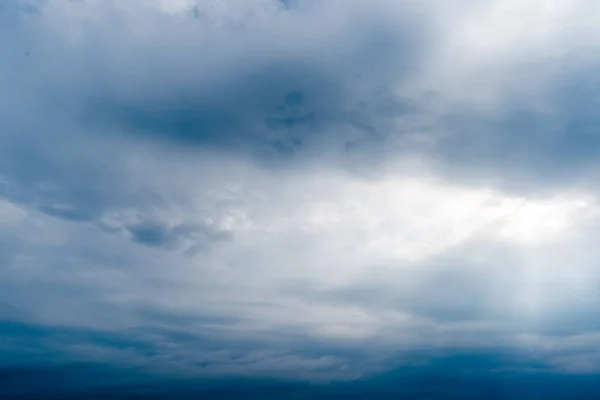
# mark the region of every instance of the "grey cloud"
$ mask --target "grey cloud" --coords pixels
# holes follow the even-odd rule
[[[314,351],[304,354],[274,347],[253,344],[238,340],[232,341],[217,336],[179,333],[153,328],[115,333],[105,333],[82,329],[52,328],[36,325],[0,321],[6,341],[13,341],[9,347],[0,347],[4,362],[0,366],[14,364],[14,357],[22,351],[21,346],[31,348],[27,359],[20,359],[28,365],[35,361],[44,368],[79,363],[109,369],[118,364],[125,370],[135,371],[141,367],[146,375],[154,376],[158,379],[171,378],[180,379],[188,377],[204,378],[235,377],[265,377],[321,381],[337,375],[337,379],[358,374],[359,369],[343,367],[350,362],[339,355],[330,355],[324,348],[321,353]],[[126,372],[126,380],[141,375]],[[55,360],[51,363],[44,362],[49,355]]]
[[[330,3],[285,1],[286,10],[267,8],[247,21],[241,2],[223,19],[198,5],[196,20],[188,14],[170,15],[133,3],[80,2],[73,15],[38,4],[37,13],[23,12],[20,1],[1,11],[0,42],[6,63],[0,67],[0,82],[8,95],[0,96],[0,197],[25,210],[23,220],[0,232],[0,301],[10,305],[0,309],[2,344],[9,365],[25,353],[33,365],[53,356],[66,362],[87,361],[193,374],[346,379],[394,367],[390,357],[439,346],[460,354],[453,346],[519,349],[518,334],[546,335],[539,343],[563,345],[579,332],[599,330],[592,318],[600,297],[596,289],[561,286],[559,277],[539,278],[539,315],[521,314],[515,292],[526,293],[531,276],[520,276],[532,254],[565,252],[559,262],[595,246],[587,242],[568,251],[549,244],[521,248],[474,240],[427,261],[396,262],[378,251],[352,252],[366,241],[344,238],[347,226],[337,220],[363,213],[364,232],[379,216],[374,208],[388,203],[348,204],[352,212],[337,214],[331,204],[362,195],[360,189],[343,191],[360,180],[345,174],[348,169],[376,186],[378,174],[407,154],[422,156],[437,167],[436,174],[464,183],[485,183],[538,193],[544,188],[561,186],[573,176],[594,172],[596,141],[596,91],[583,88],[592,75],[569,77],[562,84],[543,79],[544,92],[486,112],[455,100],[440,87],[426,88],[432,53],[446,42],[436,36],[435,17],[415,17],[415,8],[390,2],[339,1]],[[550,365],[598,368],[597,354],[583,355],[596,345],[592,340],[575,349],[566,347],[526,362],[488,361],[494,356],[443,363],[441,370],[457,364],[543,369]],[[594,254],[571,269],[593,281]],[[414,235],[433,240],[418,230],[435,230],[435,221],[397,239],[399,248]],[[554,108],[539,112],[545,94]],[[331,184],[327,174],[339,174],[341,182]],[[563,270],[547,257],[540,263]],[[449,378],[444,385],[458,391]],[[433,13],[426,4],[417,10]],[[367,253],[380,260],[361,259]],[[431,383],[415,383],[421,390]]]
[[[41,100],[54,115],[41,129],[55,125],[47,136],[57,137],[59,130],[84,130],[95,137],[118,133],[141,140],[152,138],[188,146],[213,147],[252,156],[260,163],[307,158],[309,163],[317,162],[317,154],[341,154],[351,169],[386,166],[382,159],[393,160],[406,151],[418,151],[431,158],[441,172],[460,180],[488,181],[525,191],[532,182],[549,185],[568,184],[574,175],[594,169],[594,106],[596,94],[586,87],[593,86],[593,65],[584,65],[559,81],[542,81],[544,100],[534,95],[525,100],[514,95],[514,104],[486,114],[476,107],[456,107],[444,92],[436,93],[443,112],[427,100],[435,90],[405,93],[408,100],[395,93],[381,99],[378,90],[402,85],[405,79],[419,79],[418,68],[427,66],[430,45],[437,44],[431,20],[420,18],[421,29],[403,19],[399,28],[381,16],[389,5],[376,3],[355,32],[333,17],[342,10],[350,15],[356,4],[352,1],[343,8],[332,7],[316,20],[310,43],[303,35],[302,24],[312,17],[310,8],[279,14],[273,8],[271,18],[289,18],[289,27],[250,22],[243,31],[178,17],[153,16],[163,29],[150,31],[147,37],[135,37],[122,19],[110,34],[100,29],[108,23],[106,15],[99,13],[99,26],[91,27],[78,46],[73,46],[45,25],[45,18],[57,23],[42,10],[39,17],[10,24],[16,42],[41,47],[30,51],[38,64],[55,57],[71,61],[62,65],[46,62],[48,71],[42,75],[32,67],[33,62],[15,56],[8,67],[12,76],[18,71],[30,73],[33,82],[18,96],[28,103],[37,92],[55,93],[53,101]],[[26,167],[12,161],[3,168],[22,180],[42,180],[52,172],[75,190],[86,181],[108,180],[81,160],[70,160],[62,152],[12,143],[23,120],[7,116],[12,134],[5,145],[21,159],[36,159]],[[430,139],[427,145],[406,146],[405,141],[417,133]],[[515,85],[532,73],[530,69],[514,72]],[[298,41],[294,52],[266,32],[292,43]],[[120,158],[108,149],[96,157],[111,157],[112,164]],[[550,113],[537,111],[543,101],[552,105]],[[555,63],[547,64],[548,76],[562,67]],[[122,193],[122,188],[110,189],[114,183],[102,182],[111,193]],[[101,190],[86,188],[90,197],[97,199]],[[76,120],[76,126],[62,126],[61,119]],[[324,29],[327,22],[337,22],[332,31]],[[64,169],[77,164],[77,175]],[[208,40],[217,36],[220,47]],[[30,125],[25,129],[38,131],[40,127]],[[53,41],[39,39],[49,33]],[[169,41],[177,41],[181,46],[169,46]],[[72,140],[69,134],[60,140]],[[20,48],[12,46],[15,55]]]
[[[149,134],[190,144],[219,145],[229,148],[247,145],[268,146],[272,144],[269,131],[275,128],[309,126],[301,134],[306,137],[316,127],[344,123],[355,102],[369,98],[357,98],[356,87],[365,95],[398,79],[419,53],[416,44],[424,34],[417,33],[416,24],[398,28],[397,21],[383,24],[368,15],[362,18],[356,33],[335,18],[335,13],[341,11],[335,6],[314,21],[314,42],[306,43],[301,24],[313,15],[309,12],[292,12],[290,17],[273,14],[273,18],[289,19],[289,28],[278,25],[269,27],[249,25],[245,31],[214,28],[180,18],[158,17],[156,22],[173,31],[153,31],[148,38],[135,37],[126,27],[119,25],[113,32],[99,32],[97,27],[88,27],[97,35],[84,36],[84,46],[71,46],[53,31],[52,52],[70,62],[47,72],[55,81],[46,88],[49,93],[58,92],[56,113],[64,112],[65,107],[80,116],[85,129],[122,129],[129,133]],[[304,112],[294,115],[277,115],[287,95],[299,92],[305,97]],[[44,10],[40,19],[41,31],[16,36],[28,37],[35,44],[43,32]],[[335,31],[342,30],[343,35],[336,38],[325,28],[331,22]],[[49,57],[48,48],[41,47],[38,62]],[[288,41],[298,49],[293,52],[279,40]],[[375,15],[385,11],[374,5],[369,11]],[[169,40],[177,40],[180,46],[170,46]],[[216,45],[210,41],[216,34],[219,38]],[[282,36],[269,39],[264,33]],[[235,38],[241,43],[231,42]]]
[[[154,373],[142,373],[126,363],[108,365],[98,361],[83,363],[77,360],[84,352],[91,353],[100,360],[104,357],[128,357],[130,362],[137,362],[131,354],[143,354],[150,359],[154,358],[165,366],[176,361],[160,357],[161,348],[169,341],[157,341],[152,345],[138,341],[133,342],[115,335],[103,335],[82,331],[54,331],[32,326],[13,326],[10,335],[18,334],[25,342],[40,343],[40,339],[50,340],[54,337],[55,343],[70,344],[54,354],[56,362],[33,366],[27,364],[11,368],[3,367],[0,376],[3,395],[27,394],[35,397],[41,388],[50,396],[66,398],[94,394],[100,396],[122,394],[154,395],[167,398],[179,393],[185,397],[223,395],[239,397],[239,393],[225,388],[242,386],[246,395],[270,394],[277,398],[347,398],[350,394],[357,398],[369,398],[378,393],[384,398],[420,398],[426,395],[432,398],[447,398],[448,393],[460,394],[462,398],[525,398],[541,395],[547,398],[564,399],[567,395],[592,393],[595,389],[590,376],[566,376],[544,369],[532,354],[519,354],[500,348],[479,351],[455,349],[435,352],[409,352],[388,360],[389,369],[384,373],[379,372],[355,379],[333,383],[314,382],[310,385],[289,379],[260,379],[235,374],[205,382],[202,377],[194,376],[193,381],[184,376],[174,378]],[[274,362],[284,367],[300,359],[276,352],[255,352],[244,350],[211,350],[209,345],[203,354],[196,354],[199,365],[227,366],[246,365],[245,374],[260,372],[265,363]],[[103,346],[109,345],[120,352],[103,351]],[[363,362],[359,357],[347,360],[352,363]],[[73,380],[73,385],[64,386],[59,383]],[[23,380],[30,383],[23,387]],[[311,363],[305,363],[304,367],[310,367]],[[87,342],[95,345],[81,345]],[[74,352],[66,353],[69,348]]]
[[[166,247],[175,246],[183,239],[189,239],[194,243],[185,252],[190,254],[203,250],[212,242],[216,242],[224,240],[228,240],[232,238],[231,233],[208,225],[193,224],[181,225],[173,227],[166,226],[162,223],[155,221],[146,221],[138,224],[127,226],[126,229],[131,233],[133,241],[144,245],[155,247]]]
[[[426,39],[414,23],[391,21],[383,23],[377,17],[386,11],[379,6],[371,7],[365,16],[337,19],[338,11],[358,4],[334,5],[323,13],[309,7],[283,16],[267,8],[269,18],[279,21],[275,25],[253,20],[242,31],[210,21],[204,23],[178,16],[168,16],[140,7],[138,11],[158,24],[145,36],[133,35],[126,12],[111,4],[79,3],[73,12],[95,6],[97,22],[85,26],[41,2],[35,15],[24,14],[13,7],[2,15],[9,22],[3,27],[8,63],[2,67],[3,84],[13,95],[2,98],[0,144],[5,154],[0,160],[0,172],[17,191],[5,194],[11,200],[34,206],[50,215],[75,221],[94,220],[112,210],[132,206],[144,209],[153,207],[151,194],[131,181],[128,153],[139,144],[145,146],[155,138],[161,147],[170,144],[223,150],[277,169],[285,159],[302,160],[313,165],[319,153],[346,152],[355,160],[362,146],[373,150],[372,142],[384,147],[382,127],[376,119],[388,116],[390,108],[380,104],[380,89],[399,79],[419,55],[418,41]],[[312,19],[315,25],[307,39],[303,23]],[[122,11],[125,18],[110,19]]]
[[[143,244],[151,246],[162,246],[167,244],[175,238],[171,236],[166,228],[158,224],[147,223],[129,227],[127,229],[132,233],[134,241]]]
[[[62,207],[54,205],[42,205],[39,210],[47,214],[68,220],[75,221],[88,221],[92,219],[91,215],[87,211],[74,209],[67,207]]]

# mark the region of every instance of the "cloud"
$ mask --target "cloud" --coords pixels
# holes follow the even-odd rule
[[[517,198],[492,191],[445,185],[425,178],[398,177],[388,181],[360,179],[345,172],[315,174],[311,172],[285,173],[286,182],[274,177],[271,171],[231,160],[210,185],[203,182],[194,189],[185,186],[190,207],[163,209],[157,217],[174,227],[128,223],[139,218],[136,213],[98,218],[106,227],[119,220],[127,228],[99,229],[98,225],[68,220],[31,209],[29,218],[40,222],[14,238],[10,263],[4,271],[3,292],[8,304],[17,304],[41,322],[88,329],[114,330],[147,329],[166,329],[194,335],[207,334],[235,341],[252,339],[252,346],[295,348],[298,340],[366,346],[371,349],[375,342],[401,353],[405,347],[470,345],[485,346],[513,343],[520,332],[550,330],[562,321],[552,295],[558,295],[564,310],[594,307],[593,261],[580,252],[581,262],[566,270],[562,261],[578,251],[577,243],[597,214],[597,206],[585,196],[538,200]],[[186,240],[195,229],[178,229],[180,218],[199,221],[207,217],[198,211],[211,209],[213,232],[230,232],[220,241],[217,233],[200,231],[200,235],[217,235],[203,252],[189,254],[185,246],[169,247],[172,242]],[[154,165],[172,182],[189,182],[190,162],[183,158],[166,170],[164,165]],[[33,288],[43,296],[18,295],[26,288]],[[569,297],[582,290],[589,290],[589,299]],[[579,331],[576,324],[562,335],[566,338]],[[316,360],[330,356],[325,349],[314,356]],[[173,318],[160,318],[146,309],[155,310]],[[151,174],[154,183],[161,183],[160,174]],[[185,355],[192,349],[184,343]],[[560,287],[570,281],[571,288]]]
[[[144,222],[142,223],[126,227],[132,237],[133,241],[147,246],[170,247],[183,240],[191,240],[193,244],[185,252],[190,253],[204,249],[209,243],[231,238],[229,232],[216,230],[208,226],[196,226],[190,225],[188,226],[182,225],[170,228],[154,222]]]
[[[595,58],[595,6],[587,2],[457,2],[451,9],[443,2],[362,1],[57,1],[10,1],[0,9],[0,51],[6,61],[0,72],[0,160],[0,321],[10,334],[0,344],[9,371],[22,354],[31,354],[30,365],[46,366],[46,357],[56,357],[66,365],[79,362],[131,368],[160,376],[251,378],[317,381],[367,379],[395,368],[412,368],[415,358],[435,366],[438,355],[467,352],[528,353],[529,346],[544,349],[513,363],[486,353],[494,368],[580,374],[598,371],[594,311],[598,304],[595,240],[600,209],[595,179],[596,117]]]

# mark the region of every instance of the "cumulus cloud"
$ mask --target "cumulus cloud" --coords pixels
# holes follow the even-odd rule
[[[526,360],[501,367],[579,373],[598,371],[600,358],[588,350],[596,345],[598,327],[593,317],[598,301],[595,245],[600,207],[595,179],[595,83],[597,6],[585,1],[458,2],[451,8],[444,2],[302,0],[118,1],[14,0],[0,8],[1,86],[0,111],[0,321],[13,330],[0,345],[10,367],[30,345],[40,349],[32,361],[44,363],[44,353],[68,362],[96,362],[179,376],[241,376],[314,380],[354,379],[416,361],[415,353],[508,350],[527,353]],[[32,333],[19,342],[19,331]],[[530,355],[529,347],[543,350]]]

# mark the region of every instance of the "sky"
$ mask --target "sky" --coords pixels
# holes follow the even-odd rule
[[[600,253],[596,250],[600,226],[600,119],[597,112],[600,101],[600,3],[586,0],[5,0],[0,3],[0,393],[2,399],[140,398],[271,399],[591,399],[600,397],[600,317]]]

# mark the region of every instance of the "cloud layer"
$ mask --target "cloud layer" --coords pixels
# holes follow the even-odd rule
[[[0,10],[0,148],[0,333],[0,367],[8,371],[93,363],[94,368],[127,368],[133,379],[146,374],[170,378],[257,378],[320,382],[354,380],[425,363],[456,354],[488,354],[491,364],[481,370],[583,375],[599,371],[597,307],[600,300],[595,242],[600,226],[596,178],[597,118],[597,6],[585,1],[459,1],[451,7],[442,1],[328,1],[222,0],[200,1],[10,0]],[[497,354],[520,354],[507,360]]]

